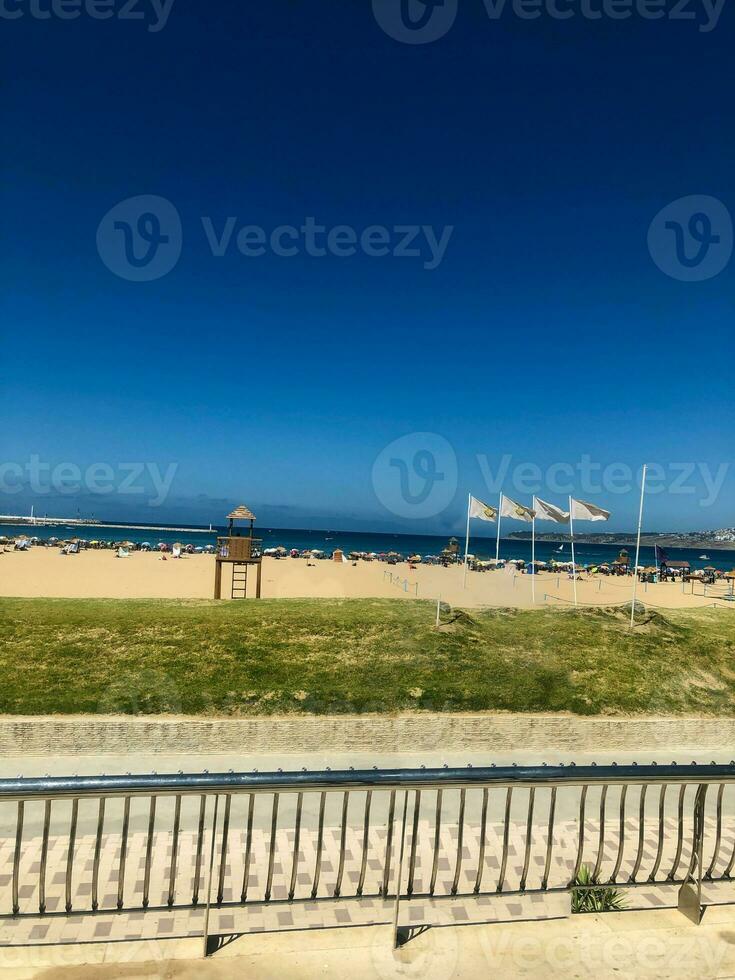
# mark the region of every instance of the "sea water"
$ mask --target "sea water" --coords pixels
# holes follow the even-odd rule
[[[284,547],[290,550],[320,549],[328,554],[339,548],[346,554],[352,551],[383,553],[394,551],[402,555],[439,555],[450,539],[445,536],[297,529],[255,528],[255,536],[262,539],[264,548]],[[96,525],[68,526],[11,525],[0,525],[0,534],[12,538],[21,535],[43,539],[54,537],[61,539],[76,537],[89,540],[148,542],[155,548],[158,542],[200,545],[215,544],[216,536],[227,533],[224,527],[215,528],[210,532],[198,528],[167,530],[139,528],[132,529],[121,526],[100,527]],[[696,549],[665,547],[665,551],[671,560],[689,561],[693,570],[710,565],[725,570],[735,569],[735,550],[711,549],[704,545]],[[578,563],[585,565],[612,563],[622,550],[620,545],[575,543],[575,556]],[[531,561],[531,541],[508,538],[500,538],[500,558]],[[553,560],[571,561],[571,545],[544,541],[536,541],[536,559],[543,561]],[[471,537],[470,553],[481,559],[495,558],[495,537]],[[641,549],[639,564],[654,566],[654,548],[645,544]],[[632,564],[635,557],[635,545],[626,547]],[[458,544],[463,553],[464,543],[462,538]],[[703,553],[710,557],[702,560]]]

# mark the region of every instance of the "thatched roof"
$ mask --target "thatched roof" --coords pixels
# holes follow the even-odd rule
[[[228,520],[244,520],[255,521],[256,519],[255,515],[244,505],[241,505],[228,515]]]

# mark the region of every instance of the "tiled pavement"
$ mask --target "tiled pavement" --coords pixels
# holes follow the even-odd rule
[[[14,839],[0,840],[0,943],[13,945],[192,936],[202,932],[211,836],[205,832],[199,880],[199,908],[189,909],[195,881],[197,834],[187,829],[180,834],[173,908],[167,908],[173,837],[167,828],[153,834],[149,909],[142,909],[147,843],[146,832],[131,833],[126,851],[123,911],[116,910],[121,856],[119,832],[103,836],[98,891],[100,912],[90,914],[95,834],[78,835],[74,846],[71,885],[72,913],[65,913],[68,848],[66,836],[50,837],[46,875],[46,915],[38,915],[41,838],[24,838],[19,877],[20,915],[11,916]],[[363,898],[355,898],[363,856],[363,826],[347,826],[341,899],[333,897],[339,866],[341,828],[324,827],[320,880],[315,901],[311,896],[317,857],[317,830],[305,827],[301,833],[294,900],[288,901],[294,849],[294,828],[277,830],[271,901],[263,903],[268,871],[270,833],[254,827],[246,906],[239,904],[243,882],[246,836],[242,827],[229,827],[223,883],[223,907],[213,907],[209,931],[219,934],[361,925],[392,921],[394,901],[380,899],[387,840],[386,826],[371,827]],[[473,822],[464,826],[458,896],[450,896],[456,868],[458,828],[456,820],[442,824],[435,899],[401,899],[401,924],[416,926],[436,922],[507,921],[521,918],[540,919],[569,914],[569,894],[539,892],[546,856],[546,827],[533,827],[526,894],[497,894],[503,847],[503,826],[487,825],[481,895],[473,896],[480,852],[480,827]],[[556,825],[548,887],[563,886],[569,882],[577,853],[578,831],[576,822],[568,821]],[[427,892],[433,864],[435,826],[430,818],[418,821],[414,893]],[[512,823],[509,830],[505,891],[518,891],[526,850],[526,824]],[[678,886],[643,886],[626,892],[627,907],[676,906]],[[627,881],[637,856],[639,824],[636,819],[627,819],[618,881]],[[658,823],[646,821],[639,880],[645,880],[656,859]],[[660,875],[666,876],[673,864],[677,841],[677,821],[667,820]],[[609,877],[618,855],[618,827],[606,829],[602,877]],[[735,820],[727,818],[715,874],[726,867],[735,846]],[[584,863],[593,865],[597,857],[598,824],[586,821]],[[705,899],[714,902],[735,900],[735,882],[706,886]],[[691,857],[691,821],[684,824],[680,877]],[[715,833],[714,821],[706,820],[705,869],[712,857]],[[412,842],[410,806],[402,887],[405,895]],[[216,841],[212,896],[218,894],[221,832]],[[395,837],[391,857],[391,893],[394,889],[398,855]],[[401,828],[396,818],[396,838]]]

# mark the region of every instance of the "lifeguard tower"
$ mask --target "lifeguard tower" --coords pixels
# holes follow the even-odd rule
[[[247,597],[247,581],[249,566],[255,566],[256,570],[255,598],[261,597],[262,549],[262,539],[258,539],[253,536],[255,516],[245,505],[241,505],[228,515],[229,526],[227,536],[217,538],[217,546],[215,558],[215,572],[214,599],[222,598],[222,575],[223,565],[228,564],[232,566],[231,599],[243,599]],[[235,521],[249,521],[249,530],[243,535],[243,529],[235,527]]]

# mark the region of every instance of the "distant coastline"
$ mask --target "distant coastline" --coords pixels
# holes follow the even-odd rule
[[[735,549],[735,541],[719,541],[704,535],[685,535],[672,532],[642,532],[641,544],[651,547],[655,544],[663,548],[670,548],[722,550],[730,551]],[[637,537],[632,533],[612,533],[603,534],[577,533],[575,528],[575,543],[604,545],[635,546]],[[551,533],[536,533],[536,540],[551,543],[567,543],[571,540],[569,534]],[[512,540],[523,541],[531,541],[531,532],[513,532],[505,537]]]
[[[0,515],[0,526],[14,526],[18,528],[35,528],[98,529],[169,533],[184,535],[216,534],[222,529],[217,526],[176,526],[163,523],[155,525],[151,524],[102,521],[93,518],[16,515]],[[718,540],[714,537],[724,531],[708,531],[688,533],[667,531],[669,532],[642,532],[641,545],[651,548],[655,545],[665,548],[735,551],[735,532],[732,540]],[[614,532],[580,533],[575,530],[575,544],[626,547],[636,546],[636,537],[633,532]],[[308,535],[318,535],[349,537],[354,535],[375,536],[388,539],[443,538],[441,534],[417,535],[404,532],[326,531],[322,529],[278,529],[287,534],[296,532]],[[536,543],[559,544],[569,544],[570,535],[558,532],[540,532],[536,530]],[[501,535],[503,541],[531,543],[531,531],[515,531]],[[256,536],[268,535],[273,532],[262,527],[256,530]],[[494,536],[480,536],[484,543],[494,540]],[[473,535],[473,540],[477,546],[479,536]]]

